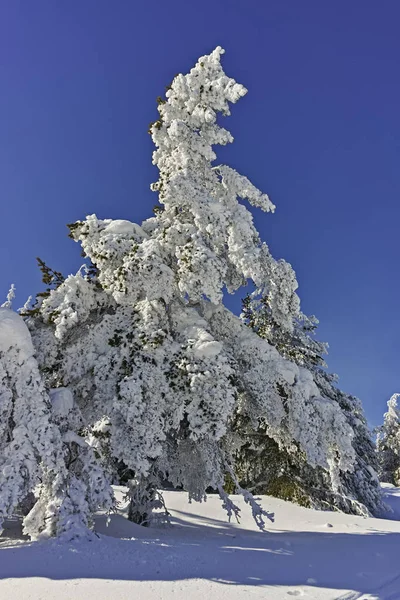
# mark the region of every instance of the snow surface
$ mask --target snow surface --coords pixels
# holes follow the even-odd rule
[[[99,540],[66,544],[53,541],[29,543],[21,538],[19,521],[9,521],[4,535],[0,540],[0,598],[32,600],[130,600],[135,597],[144,600],[169,599],[184,600],[229,599],[234,600],[246,598],[273,600],[296,597],[317,600],[395,600],[400,598],[400,565],[398,557],[400,545],[400,523],[396,521],[350,516],[332,512],[319,512],[299,507],[283,501],[267,497],[263,498],[264,507],[275,512],[276,520],[265,533],[258,531],[240,497],[234,497],[242,509],[241,524],[228,523],[218,497],[210,495],[207,502],[188,504],[186,494],[179,492],[165,492],[165,498],[172,515],[172,527],[143,528],[127,521],[122,500],[124,488],[116,487],[116,496],[121,501],[119,514],[112,515],[108,528],[105,516],[99,515],[95,524]],[[400,489],[387,487],[392,507],[400,514]]]

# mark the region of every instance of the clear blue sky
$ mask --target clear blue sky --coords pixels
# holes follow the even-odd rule
[[[399,309],[400,139],[399,31],[400,7],[398,0],[336,0],[330,3],[319,0],[206,0],[200,3],[187,0],[158,0],[150,2],[130,0],[33,1],[5,0],[0,4],[0,294],[4,297],[11,281],[18,286],[18,305],[40,288],[40,277],[34,262],[37,255],[64,273],[74,272],[81,262],[77,246],[68,238],[65,224],[95,212],[99,216],[139,221],[148,216],[157,199],[148,186],[157,177],[151,164],[152,143],[147,133],[147,124],[157,116],[155,99],[177,72],[186,72],[197,58],[220,44],[227,50],[224,61],[226,72],[248,87],[249,93],[235,108],[226,126],[235,134],[235,143],[220,154],[221,159],[239,170],[270,195],[278,210],[275,215],[255,214],[257,226],[275,256],[289,260],[297,272],[304,312],[317,314],[321,322],[319,338],[330,342],[329,368],[339,374],[342,388],[361,397],[372,425],[379,422],[389,396],[400,389],[399,365],[400,313]]]

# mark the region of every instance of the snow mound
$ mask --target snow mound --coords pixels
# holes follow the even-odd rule
[[[58,388],[50,389],[49,394],[52,406],[52,411],[58,416],[62,416],[66,417],[72,410],[74,406],[74,400],[73,395],[70,389],[63,387]]]
[[[24,359],[34,355],[34,351],[29,331],[24,321],[18,314],[7,308],[0,308],[0,351],[5,353],[13,347],[17,347],[20,351],[20,356]]]
[[[102,233],[117,235],[129,236],[133,236],[142,240],[147,238],[148,236],[142,228],[138,224],[125,220],[112,220],[105,228]]]
[[[194,342],[193,347],[193,352],[194,356],[198,359],[203,359],[212,358],[218,356],[222,350],[222,343],[213,339],[211,335],[204,331],[199,328],[192,328],[196,330],[196,334],[198,331],[198,339]]]

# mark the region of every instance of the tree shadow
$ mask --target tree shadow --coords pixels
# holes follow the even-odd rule
[[[108,529],[104,515],[97,518],[96,529],[99,534],[99,540],[63,544],[53,540],[45,543],[23,543],[18,537],[18,522],[7,522],[6,537],[0,547],[0,579],[11,578],[42,577],[56,580],[81,578],[134,581],[166,581],[196,579],[204,579],[228,585],[259,586],[311,586],[337,590],[352,590],[358,593],[376,592],[395,579],[400,572],[398,564],[398,549],[400,545],[400,534],[372,530],[355,533],[271,531],[263,532],[248,530],[214,519],[174,510],[173,526],[162,528],[144,528],[129,522],[121,515],[113,515]]]

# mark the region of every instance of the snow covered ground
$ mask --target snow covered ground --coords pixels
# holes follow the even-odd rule
[[[248,508],[237,498],[242,510],[241,524],[228,523],[218,497],[212,496],[203,504],[188,504],[185,493],[165,492],[165,498],[173,517],[173,527],[142,528],[127,521],[123,514],[114,515],[108,528],[104,516],[99,516],[96,524],[99,540],[65,545],[56,542],[30,543],[20,538],[20,524],[16,521],[8,522],[6,532],[0,540],[0,598],[6,600],[20,599],[27,600],[154,600],[162,599],[191,600],[254,599],[273,600],[296,597],[319,600],[336,599],[344,600],[367,599],[391,600],[400,599],[400,522],[393,520],[367,519],[330,512],[319,512],[302,508],[267,496],[262,499],[266,509],[274,511],[276,519],[264,534],[256,529]],[[389,501],[394,510],[393,517],[400,518],[400,489],[387,488]],[[122,488],[117,488],[117,497],[122,498]]]

